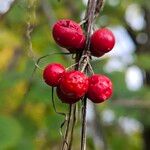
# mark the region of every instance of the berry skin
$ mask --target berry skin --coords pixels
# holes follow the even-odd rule
[[[112,50],[115,44],[115,38],[112,32],[111,30],[110,32],[110,30],[106,28],[101,28],[103,29],[97,29],[99,30],[95,31],[91,37],[91,46],[90,51],[91,49],[91,54],[94,56],[99,57]]]
[[[113,89],[111,80],[107,77],[103,75],[100,75],[96,74],[90,77],[89,78],[89,86],[87,94],[87,96],[92,102],[96,103],[100,103],[106,100],[111,97]]]
[[[83,33],[82,28],[81,29],[80,25],[73,21],[68,19],[63,19],[61,20],[60,20],[54,24],[52,34],[53,32],[53,37],[57,44],[67,49],[72,53],[74,53],[78,50],[83,49],[83,48],[85,44],[85,37]]]
[[[89,81],[88,82],[88,77],[83,73],[79,71],[68,71],[70,72],[65,72],[63,76],[60,81],[59,88],[59,89],[61,92],[63,96],[62,97],[64,98],[61,98],[61,95],[60,97],[63,102],[72,103],[73,103],[78,100],[83,96],[84,96],[88,89]],[[59,95],[61,94],[59,94],[57,94]]]
[[[80,98],[76,98],[68,95],[64,93],[63,94],[63,90],[62,92],[58,86],[56,90],[58,98],[64,103],[71,104],[75,103],[80,100]]]
[[[43,74],[44,81],[49,85],[54,87],[57,86],[58,86],[59,82],[60,79],[65,71],[65,69],[61,64],[55,63],[50,63],[52,64],[48,64],[45,68]]]

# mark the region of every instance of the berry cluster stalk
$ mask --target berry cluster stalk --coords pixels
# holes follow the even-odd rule
[[[88,52],[89,52],[90,46],[90,40],[92,29],[92,27],[94,19],[95,12],[96,10],[97,0],[89,0],[88,3],[88,5],[86,14],[85,18],[86,22],[84,26],[85,32],[86,34],[87,32],[86,37],[86,43],[85,48],[82,55],[88,56],[87,57],[88,61],[90,57],[90,56]],[[87,104],[87,100],[86,95],[83,100],[83,108],[82,125],[81,140],[81,150],[86,150],[86,118]],[[87,73],[85,72],[89,72],[88,68],[85,68],[84,72]]]
[[[75,70],[79,70],[87,74],[89,73],[93,73],[89,61],[91,59],[90,50],[90,39],[92,31],[93,25],[94,20],[99,13],[101,8],[102,8],[104,0],[88,0],[88,3],[84,21],[83,27],[86,34],[86,44],[84,50],[83,49],[82,53],[76,54],[76,65]],[[78,104],[72,104],[74,105],[70,105],[70,113],[69,113],[67,125],[64,139],[62,147],[62,150],[71,150],[73,138],[73,133],[76,120],[76,105]],[[82,112],[82,123],[81,140],[81,150],[86,150],[86,120],[87,98],[86,95],[83,99]],[[69,133],[70,131],[70,135]],[[69,138],[70,136],[70,140]]]

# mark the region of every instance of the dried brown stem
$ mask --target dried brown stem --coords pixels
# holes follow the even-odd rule
[[[94,19],[94,16],[95,14],[97,1],[95,0],[89,0],[88,3],[87,11],[86,13],[85,20],[87,20],[87,21],[84,27],[86,34],[87,32],[86,37],[86,43],[85,48],[82,54],[83,55],[87,55],[88,59],[90,59],[90,56],[88,54],[90,47],[90,39],[92,28],[93,23]],[[85,95],[83,102],[83,114],[82,125],[81,140],[81,150],[86,150],[86,114],[87,102],[87,98]],[[83,66],[85,66],[84,64],[86,63],[84,63]],[[86,73],[86,70],[85,71]]]
[[[68,141],[69,135],[69,131],[71,120],[71,116],[73,108],[73,107],[72,103],[69,107],[69,112],[68,117],[69,115],[66,128],[64,140],[63,141],[62,150],[68,149]]]
[[[68,150],[71,150],[72,148],[73,137],[74,133],[74,129],[76,121],[76,106],[77,108],[76,103],[73,111],[72,120],[73,118],[72,123],[72,124],[70,136],[70,140],[68,148]]]
[[[103,8],[105,0],[97,0],[97,3],[95,12],[95,16],[98,16],[100,12],[101,9]]]
[[[96,8],[97,1],[95,0],[89,0],[88,3],[87,12],[85,17],[85,21],[86,19],[87,21],[84,27],[86,34],[87,32],[86,37],[86,43],[85,48],[83,52],[83,56],[84,55],[88,52],[86,51],[89,51],[90,45],[90,38],[92,29],[92,25],[94,20],[94,16]]]
[[[83,102],[83,114],[82,127],[82,131],[81,134],[82,132],[81,137],[81,150],[86,150],[86,116],[87,102],[87,98],[85,95]]]
[[[102,8],[103,4],[104,1],[102,0],[88,0],[87,12],[86,13],[85,18],[86,22],[84,26],[85,32],[87,33],[86,36],[86,43],[85,48],[82,54],[83,55],[87,55],[87,62],[90,58],[89,52],[90,46],[90,40],[92,29],[93,24],[95,16],[99,13],[101,8]],[[87,102],[87,98],[85,95],[83,102],[83,115],[82,124],[81,141],[81,150],[86,150],[86,116]],[[87,66],[87,68],[85,67],[85,72],[90,72],[89,68]],[[85,64],[87,64],[85,63],[84,62],[83,66],[86,66]],[[88,63],[90,62],[87,63],[89,65]]]

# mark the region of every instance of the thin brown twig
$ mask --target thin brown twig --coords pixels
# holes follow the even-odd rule
[[[62,146],[62,148],[60,149],[65,150],[66,149],[66,145],[68,150],[68,141],[69,135],[69,131],[71,120],[71,116],[73,108],[73,107],[72,103],[70,106],[69,104],[69,111],[67,124],[66,128],[65,135]]]
[[[77,63],[74,64],[66,68],[66,70],[69,70],[73,68],[75,66],[79,64]]]
[[[72,148],[73,137],[74,133],[74,129],[76,121],[76,107],[77,107],[75,103],[75,106],[73,110],[72,120],[73,118],[72,123],[72,125],[70,135],[70,140],[68,148],[68,150],[71,150]]]
[[[82,127],[81,141],[81,150],[86,150],[86,117],[87,103],[87,97],[85,96],[83,100],[83,114]]]
[[[82,67],[81,72],[84,72],[86,67],[87,67],[88,63],[88,61],[86,60]]]
[[[85,25],[84,24],[84,28],[87,34],[86,35],[86,43],[85,48],[82,54],[83,55],[87,55],[88,59],[89,57],[88,52],[90,48],[90,39],[92,28],[93,23],[94,19],[94,15],[95,13],[97,1],[95,0],[89,0],[88,2],[87,13],[86,11],[85,21],[87,18],[87,21]],[[85,95],[83,102],[83,115],[82,124],[81,139],[81,150],[86,150],[86,116],[87,102],[87,98]],[[86,73],[86,70],[85,71]]]
[[[90,63],[88,61],[88,66],[89,72],[93,75],[94,75],[94,71]]]
[[[97,0],[96,8],[95,13],[95,17],[99,15],[101,9],[103,9],[104,4],[105,0]]]

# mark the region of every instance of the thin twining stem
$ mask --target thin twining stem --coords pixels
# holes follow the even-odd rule
[[[39,65],[40,61],[45,58],[53,55],[72,55],[72,53],[67,52],[69,53],[62,53],[64,52],[60,53],[52,52],[54,53],[50,53],[43,56],[39,57],[35,63],[35,67],[41,69],[41,67]]]
[[[59,112],[56,108],[54,97],[54,87],[52,87],[52,103],[55,113],[56,113],[65,117],[65,118],[60,127],[60,134],[63,138],[64,136],[62,130],[63,130],[63,126],[64,126],[66,122],[68,117],[66,116],[68,115],[62,112]]]

